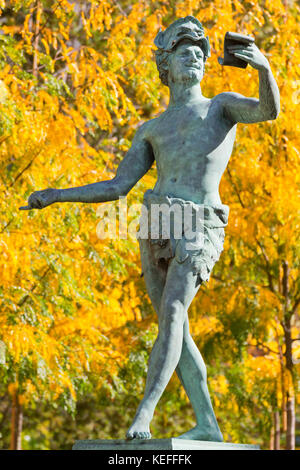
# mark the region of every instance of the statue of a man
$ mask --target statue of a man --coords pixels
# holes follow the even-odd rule
[[[43,208],[55,202],[74,202],[97,203],[115,200],[126,195],[151,167],[155,159],[157,166],[157,181],[153,189],[145,193],[144,203],[149,209],[154,204],[177,204],[202,215],[202,243],[196,238],[195,246],[190,246],[183,230],[181,239],[175,239],[171,232],[169,239],[149,237],[139,239],[143,272],[148,293],[158,316],[159,333],[150,356],[145,392],[132,424],[127,433],[127,439],[151,439],[149,426],[157,404],[175,369],[190,400],[196,416],[196,427],[178,437],[185,439],[212,441],[222,441],[222,437],[212,406],[207,386],[205,364],[189,332],[188,309],[202,282],[207,281],[212,269],[222,250],[229,209],[222,204],[218,190],[220,181],[231,154],[235,138],[237,122],[254,123],[278,118],[280,104],[279,91],[267,60],[254,43],[246,45],[231,45],[228,52],[249,64],[259,72],[259,99],[245,97],[238,93],[224,92],[211,99],[202,96],[200,84],[204,74],[205,63],[210,54],[209,42],[199,21],[191,16],[177,20],[155,38],[157,66],[161,80],[170,89],[170,100],[167,109],[160,116],[141,125],[134,138],[131,147],[120,164],[113,179],[80,187],[64,189],[49,189],[34,192],[28,199],[28,205],[22,209]]]

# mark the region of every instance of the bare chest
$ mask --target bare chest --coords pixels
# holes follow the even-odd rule
[[[218,106],[205,104],[204,106],[178,108],[171,111],[167,111],[159,117],[149,136],[149,140],[153,149],[157,163],[173,164],[177,161],[179,156],[188,154],[190,159],[206,158],[224,143],[231,127],[227,121],[223,117]]]

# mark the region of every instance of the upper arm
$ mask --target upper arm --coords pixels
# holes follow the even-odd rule
[[[147,139],[146,132],[149,123],[144,123],[137,131],[133,140],[131,147],[118,167],[115,179],[121,188],[123,193],[127,194],[130,190],[144,175],[151,167],[154,161],[154,156],[151,144]]]
[[[260,103],[258,99],[254,98],[248,98],[238,93],[230,92],[223,92],[219,96],[222,101],[223,111],[225,116],[235,124],[239,122],[244,123],[253,123],[260,122],[266,120],[266,119],[260,108]]]

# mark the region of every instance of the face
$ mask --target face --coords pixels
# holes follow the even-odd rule
[[[198,83],[202,80],[204,72],[204,54],[200,46],[189,41],[187,42],[184,41],[179,44],[174,52],[170,56],[169,63],[168,78],[169,82],[187,82]]]

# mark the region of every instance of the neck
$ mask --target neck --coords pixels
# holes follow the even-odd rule
[[[193,101],[198,100],[203,98],[201,88],[199,82],[192,84],[181,82],[174,82],[176,83],[171,83],[169,87],[170,91],[170,98],[168,107],[184,105],[188,104]]]

